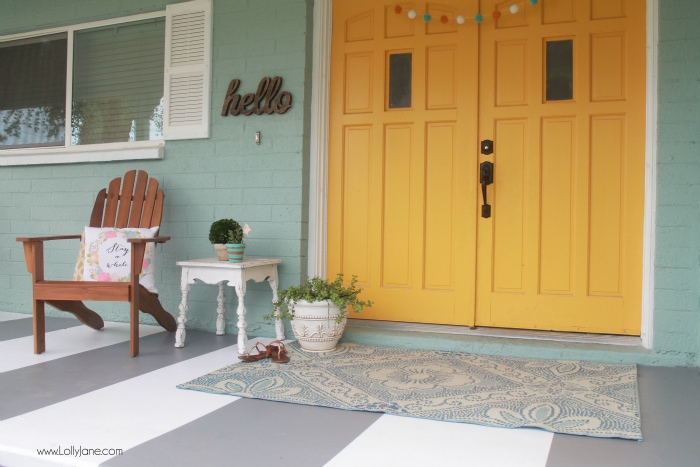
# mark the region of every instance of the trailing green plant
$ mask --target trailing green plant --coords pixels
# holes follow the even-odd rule
[[[237,227],[228,231],[226,243],[229,244],[238,244],[243,243],[243,231],[239,224]]]
[[[308,278],[305,282],[297,286],[291,286],[279,292],[279,299],[272,304],[281,311],[277,317],[273,314],[266,315],[264,319],[294,319],[294,306],[296,302],[303,300],[310,302],[329,300],[341,310],[335,322],[340,322],[347,314],[347,310],[349,306],[357,313],[361,312],[364,307],[371,307],[373,302],[359,300],[358,296],[363,290],[356,286],[357,276],[353,275],[349,285],[343,285],[343,274],[338,274],[335,280],[331,281],[317,277]]]
[[[243,238],[243,229],[239,223],[232,219],[221,219],[212,223],[209,234],[209,239],[212,244],[241,243]]]

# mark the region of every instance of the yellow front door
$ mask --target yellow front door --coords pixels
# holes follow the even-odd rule
[[[488,190],[493,198],[493,217],[479,220],[476,325],[503,327],[636,335],[640,333],[645,134],[645,3],[620,0],[542,0],[537,7],[521,7],[517,14],[503,13],[499,21],[481,26],[480,47],[480,138],[494,140],[494,154],[480,158],[494,162],[495,182]],[[511,2],[482,1],[482,11],[496,11]]]
[[[474,248],[476,233],[475,205],[472,196],[476,161],[472,145],[476,135],[476,94],[470,91],[476,87],[477,71],[473,64],[476,59],[477,28],[461,28],[454,22],[410,20],[406,14],[410,7],[438,18],[444,16],[454,19],[458,12],[458,1],[405,3],[403,11],[397,14],[394,4],[373,0],[354,0],[333,2],[328,215],[328,275],[332,277],[338,272],[357,276],[364,289],[363,296],[376,304],[356,317],[372,319],[469,325],[473,321],[474,285]]]
[[[358,275],[366,297],[376,305],[356,317],[382,320],[628,334],[639,334],[640,322],[644,138],[644,7],[619,0],[543,0],[537,3],[464,0],[391,4],[369,0],[334,0],[333,8],[328,214],[328,274]],[[494,182],[486,188],[492,216],[482,217],[479,163],[493,162]],[[494,152],[480,151],[480,141],[492,140]],[[480,24],[473,20],[477,12],[484,16]]]

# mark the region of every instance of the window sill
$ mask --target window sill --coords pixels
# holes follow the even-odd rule
[[[128,143],[117,143],[51,148],[40,148],[22,149],[0,150],[0,166],[17,166],[47,164],[59,164],[93,162],[103,162],[133,160],[162,159],[164,151],[164,140],[147,141]]]

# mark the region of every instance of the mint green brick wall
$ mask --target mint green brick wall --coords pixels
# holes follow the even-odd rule
[[[660,0],[659,80],[658,149],[658,196],[656,241],[655,352],[660,355],[676,356],[685,364],[700,365],[700,127],[700,28],[700,2],[676,0]]]
[[[212,256],[214,251],[208,241],[209,226],[216,218],[233,217],[252,226],[246,253],[252,256],[280,257],[284,261],[279,269],[281,285],[297,283],[306,272],[306,215],[307,181],[303,173],[308,157],[308,93],[310,37],[306,33],[312,12],[311,0],[215,0],[213,24],[211,135],[210,139],[166,142],[164,160],[0,168],[0,310],[30,312],[30,281],[20,244],[14,241],[16,236],[79,233],[89,217],[96,193],[112,179],[133,168],[144,169],[159,180],[166,194],[162,233],[173,239],[157,250],[157,285],[166,310],[178,315],[180,271],[175,261]],[[10,3],[0,16],[0,35],[161,10],[175,0],[140,0],[112,2],[76,0],[34,0]],[[283,115],[220,117],[226,88],[233,77],[242,80],[240,92],[254,92],[263,76],[282,76],[284,89],[293,95],[293,107]],[[188,328],[214,330],[217,286],[195,285],[189,295]],[[261,317],[271,311],[269,286],[249,283],[246,298],[250,334],[273,334],[272,326]],[[77,254],[77,240],[47,243],[47,276],[56,279],[70,278]],[[120,303],[90,303],[107,320],[127,321],[128,307]],[[227,288],[227,332],[237,333],[234,288]],[[254,132],[261,131],[261,145],[254,144]],[[146,315],[141,321],[153,323]]]

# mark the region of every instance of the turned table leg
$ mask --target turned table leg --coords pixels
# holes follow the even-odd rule
[[[236,282],[235,288],[238,299],[237,315],[238,317],[237,325],[238,329],[238,339],[237,337],[238,351],[239,355],[243,355],[247,353],[247,336],[246,329],[247,325],[246,318],[246,310],[244,302],[245,292],[245,282]]]
[[[180,348],[184,347],[186,334],[185,325],[187,321],[186,315],[188,308],[187,301],[187,297],[190,285],[186,283],[181,284],[182,298],[179,307],[179,315],[177,319],[178,325],[175,337],[175,347]]]
[[[225,307],[224,303],[225,299],[225,294],[224,289],[225,285],[223,281],[218,284],[219,288],[219,292],[217,298],[217,310],[216,333],[218,335],[225,335]]]
[[[281,318],[279,318],[281,312],[278,306],[274,307],[275,324],[276,340],[285,340],[285,335],[284,324]],[[270,278],[268,281],[271,288],[273,297],[272,300],[273,304],[278,301],[278,288],[276,280]]]

